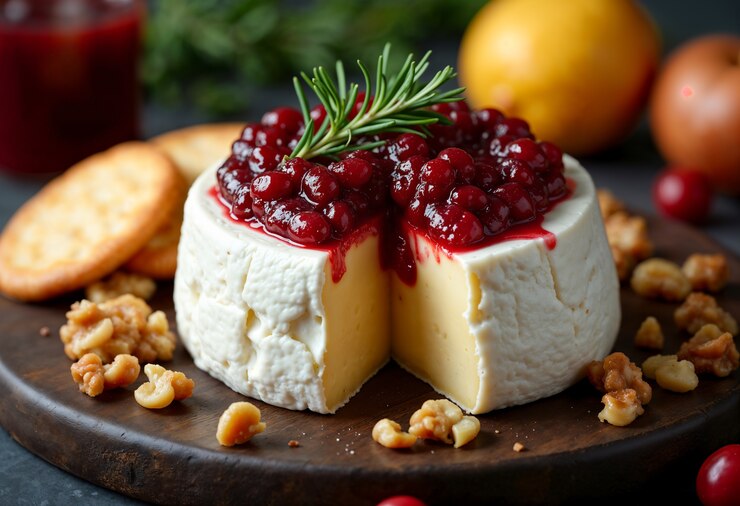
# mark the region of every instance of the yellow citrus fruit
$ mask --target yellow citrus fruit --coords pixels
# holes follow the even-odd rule
[[[497,107],[508,115],[518,116],[528,121],[537,137],[557,143],[565,151],[575,154],[593,153],[620,141],[633,127],[643,108],[658,64],[660,51],[657,30],[646,12],[632,0],[493,0],[483,7],[466,30],[459,53],[460,80],[473,107]]]

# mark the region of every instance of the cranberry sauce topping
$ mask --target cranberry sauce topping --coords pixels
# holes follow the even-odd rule
[[[302,115],[296,109],[281,107],[266,113],[260,122],[246,125],[240,138],[233,143],[231,155],[217,171],[217,180],[221,201],[230,208],[231,217],[301,245],[326,247],[344,241],[372,217],[381,215],[388,218],[383,240],[386,249],[396,253],[382,255],[385,264],[399,271],[413,269],[413,258],[408,255],[409,241],[399,224],[399,218],[425,234],[447,252],[468,249],[506,238],[532,237],[547,211],[569,192],[563,172],[562,152],[552,143],[536,141],[526,122],[518,118],[508,118],[496,109],[470,110],[464,101],[434,105],[431,109],[450,118],[451,125],[436,124],[429,127],[432,136],[426,138],[410,133],[376,136],[362,141],[384,140],[386,144],[374,150],[344,153],[338,161],[287,159],[303,133]],[[327,112],[319,105],[311,111],[311,117],[320,124]],[[401,278],[411,283],[415,275],[408,273]]]

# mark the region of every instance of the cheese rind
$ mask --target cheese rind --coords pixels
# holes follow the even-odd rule
[[[589,360],[603,358],[614,344],[620,321],[619,284],[598,209],[593,183],[575,159],[565,156],[566,176],[575,184],[573,194],[547,214],[542,226],[557,237],[557,245],[550,250],[543,239],[504,241],[472,251],[447,255],[420,233],[411,231],[411,244],[417,263],[417,283],[412,287],[380,268],[377,232],[360,237],[346,253],[346,272],[338,283],[333,282],[330,252],[299,247],[230,220],[209,192],[215,180],[215,167],[201,175],[191,189],[186,205],[174,292],[179,335],[198,366],[240,393],[283,407],[331,414],[342,405],[387,361],[391,353],[401,365],[474,414],[550,396],[577,382]]]

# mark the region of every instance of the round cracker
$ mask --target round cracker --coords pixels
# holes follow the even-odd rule
[[[131,272],[157,279],[170,279],[174,278],[177,265],[177,253],[183,217],[183,209],[186,193],[183,189],[179,198],[165,222],[143,248],[139,251],[129,260],[124,265],[125,269]]]
[[[153,138],[149,140],[165,152],[175,164],[184,176],[189,185],[206,169],[229,155],[232,143],[239,138],[244,127],[244,123],[215,123],[198,125],[169,132]]]
[[[20,300],[43,300],[84,286],[114,271],[147,243],[166,219],[175,203],[181,178],[171,161],[153,146],[141,141],[122,144],[83,160],[52,181],[17,211],[0,236],[0,291]]]

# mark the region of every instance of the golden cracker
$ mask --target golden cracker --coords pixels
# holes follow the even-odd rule
[[[177,198],[181,178],[170,160],[155,148],[143,142],[128,142],[83,160],[52,181],[15,213],[0,236],[0,291],[12,297],[23,300],[44,300],[84,286],[112,272],[143,247],[168,217]]]
[[[192,126],[169,132],[153,138],[151,142],[164,151],[176,165],[186,179],[187,183],[191,184],[204,170],[230,155],[232,143],[239,138],[244,127],[244,123],[216,123]]]

